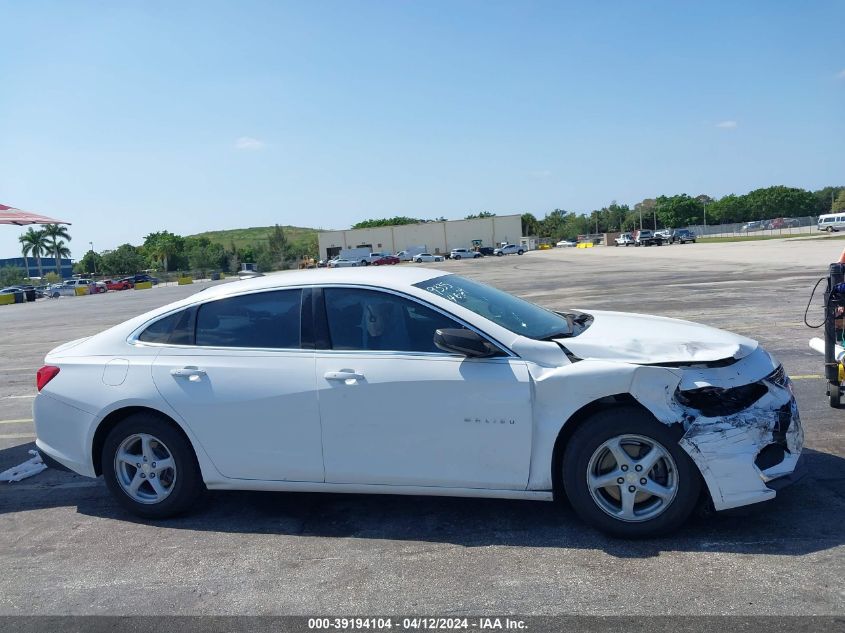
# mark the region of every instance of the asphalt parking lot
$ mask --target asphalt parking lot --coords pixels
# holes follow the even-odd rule
[[[794,381],[806,436],[806,477],[769,503],[694,520],[672,538],[635,542],[611,540],[583,526],[567,507],[539,502],[309,494],[214,492],[192,515],[158,524],[139,521],[119,510],[101,482],[51,470],[24,481],[0,486],[0,614],[487,614],[845,614],[845,412],[830,409],[825,398],[821,356],[807,348],[808,339],[819,334],[803,326],[802,315],[813,285],[845,246],[839,239],[778,241],[633,248],[560,249],[517,256],[437,264],[437,268],[462,272],[547,306],[644,312],[699,321],[756,338],[782,361]],[[26,460],[34,438],[31,414],[35,371],[48,350],[199,290],[196,285],[52,300],[0,308],[0,471]],[[810,321],[822,319],[818,299]]]

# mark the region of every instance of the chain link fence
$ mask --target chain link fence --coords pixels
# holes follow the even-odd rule
[[[817,233],[817,216],[807,216],[796,218],[781,218],[749,222],[711,225],[694,225],[683,227],[692,231],[699,237],[775,236],[804,235]]]

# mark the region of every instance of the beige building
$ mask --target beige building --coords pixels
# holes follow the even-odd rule
[[[495,247],[503,242],[519,243],[522,236],[520,214],[485,218],[370,228],[319,232],[318,239],[320,258],[330,258],[338,254],[341,249],[354,248],[371,248],[373,252],[387,252],[394,253],[416,247],[420,247],[433,254],[446,254],[454,248],[470,248],[477,246]]]

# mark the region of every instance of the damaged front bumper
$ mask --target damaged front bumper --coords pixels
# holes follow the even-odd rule
[[[766,388],[766,393],[748,407],[729,415],[707,416],[693,407],[685,407],[685,432],[680,444],[698,466],[709,489],[715,510],[722,510],[760,502],[773,498],[783,482],[791,479],[797,465],[803,445],[803,432],[791,384],[782,367],[778,367],[758,382]]]

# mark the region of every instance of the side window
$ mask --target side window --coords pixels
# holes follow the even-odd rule
[[[263,292],[215,300],[199,306],[196,323],[196,344],[200,346],[261,348],[300,348],[301,289]]]
[[[329,331],[333,350],[357,350],[443,353],[432,343],[435,331],[441,328],[462,328],[460,324],[438,312],[413,301],[388,293],[362,289],[324,288]]]
[[[182,345],[188,345],[193,344],[194,308],[188,308],[171,314],[152,323],[139,335],[138,339],[143,342]]]

